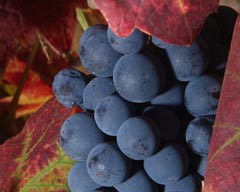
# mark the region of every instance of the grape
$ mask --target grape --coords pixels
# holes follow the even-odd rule
[[[114,68],[113,75],[113,81],[116,89],[120,96],[132,102],[141,103],[149,101],[155,97],[162,89],[164,83],[161,76],[157,66],[153,62],[151,58],[146,56],[142,54],[137,53],[135,54],[128,54],[121,57],[117,62]]]
[[[159,134],[159,130],[155,123],[146,117],[140,116],[139,117],[135,116],[128,119],[121,125],[117,134],[117,143],[121,151],[128,157],[135,160],[142,160],[148,157],[154,153],[155,153],[158,148],[160,143]]]
[[[192,116],[197,117],[207,115],[215,115],[217,110],[218,104],[221,88],[221,83],[220,79],[215,76],[207,74],[205,74],[194,80],[190,81],[186,87],[184,96],[185,104],[187,110]]]
[[[120,57],[122,54],[119,53],[112,48],[108,41],[107,34],[107,25],[99,24],[91,26],[86,30],[84,31],[81,37],[80,42],[80,59],[84,67],[91,73],[97,76],[104,77],[108,77],[112,76],[113,69],[117,61]]]
[[[96,77],[90,81],[86,86],[83,92],[83,102],[84,106],[88,109],[95,110],[95,108],[97,104],[102,98],[115,92],[116,92],[113,82],[111,78],[103,77]]]
[[[117,94],[113,94],[105,97],[100,100],[97,105],[95,109],[94,114],[95,121],[97,125],[100,129],[102,131],[106,134],[112,136],[116,136],[118,131],[121,124],[131,116],[134,114],[134,106],[130,103],[122,98],[118,95]]]
[[[161,39],[154,36],[152,36],[152,43],[156,46],[163,49],[167,48],[167,47],[170,45]]]
[[[175,182],[165,185],[164,190],[164,192],[201,192],[201,180],[194,174],[188,174],[188,175]]]
[[[140,170],[123,182],[115,186],[115,187],[118,191],[119,192],[155,192],[157,188],[157,186],[146,174],[144,170]]]
[[[175,182],[181,178],[185,175],[188,169],[189,163],[189,158],[187,153],[183,147],[178,144],[174,143],[170,143],[160,149],[160,151],[155,154],[144,160],[144,168],[146,172],[151,179],[157,183],[165,185],[170,183]]]
[[[185,86],[182,84],[178,82],[174,81],[168,88],[168,89],[164,91],[152,99],[150,102],[153,105],[160,105],[170,107],[178,107],[183,106],[184,102],[184,96]]]
[[[131,164],[131,160],[127,158],[122,154],[114,142],[107,142],[105,143],[101,143],[95,146],[90,152],[87,158],[87,162],[86,162],[89,175],[94,181],[100,185],[105,186],[112,186],[116,185],[120,183],[128,177],[130,173]]]
[[[176,45],[168,46],[166,50],[170,62],[176,79],[180,81],[190,81],[198,77],[204,73],[207,67],[208,63],[209,54],[208,52],[208,48],[203,40],[199,39],[196,39],[190,47],[184,46],[178,46]]]
[[[86,164],[85,162],[76,162],[71,168],[68,175],[68,185],[71,191],[72,192],[89,192],[101,187],[101,186],[95,183],[89,176],[87,171]]]
[[[111,29],[108,26],[107,37],[108,35],[108,40],[110,44],[113,48],[114,49],[120,53],[125,54],[136,53],[140,51],[143,47],[147,39],[147,38],[146,34],[142,33],[140,30],[136,29],[132,32],[129,36],[122,38],[113,33]]]
[[[96,145],[105,141],[105,137],[104,135],[98,128],[94,121],[93,115],[87,112],[82,112],[71,116],[65,120],[61,128],[60,133],[60,143],[64,151],[68,156],[74,160],[79,161],[85,161],[90,150]]]
[[[83,91],[87,83],[87,77],[81,72],[73,68],[67,68],[58,72],[55,76],[52,85],[52,89],[55,96],[60,103],[66,107],[70,108],[76,106],[81,106],[82,104],[82,97]]]
[[[147,116],[156,122],[157,125],[160,131],[160,140],[163,141],[176,140],[178,136],[180,133],[181,126],[180,121],[178,117],[174,112],[169,109],[165,107],[159,106],[149,106],[144,110],[143,115]]]
[[[207,156],[208,154],[212,132],[212,128],[214,121],[214,116],[207,116],[203,117],[199,117],[192,120],[189,124],[186,130],[186,141],[188,145],[193,151],[195,153],[202,156]]]
[[[208,156],[204,156],[206,157],[201,157],[200,160],[197,170],[197,174],[198,173],[202,176],[204,177],[206,172],[207,164],[208,160]]]

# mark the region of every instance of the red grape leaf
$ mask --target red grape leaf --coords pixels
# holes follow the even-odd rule
[[[60,128],[65,119],[71,115],[72,110],[64,107],[53,98],[52,98],[38,111],[32,115],[25,125],[21,133],[10,139],[0,146],[0,189],[1,192],[13,192],[17,191],[26,192],[42,191],[65,192],[69,191],[67,185],[67,174],[73,163],[63,152],[59,144],[59,134]]]
[[[240,186],[239,177],[240,179],[240,120],[239,116],[240,104],[240,48],[240,16],[238,16],[235,27],[230,50],[227,67],[223,83],[219,105],[210,146],[210,153],[209,153],[207,170],[205,179],[205,183],[204,192],[239,192]]]
[[[51,0],[53,1],[45,0],[34,0],[36,1],[28,0],[20,0],[19,7],[20,12],[24,19],[33,26],[39,29],[40,31],[54,48],[56,48],[60,53],[71,50],[73,40],[75,35],[77,22],[76,18],[75,7],[87,7],[87,0],[78,0],[74,1],[64,0]]]
[[[172,0],[164,1],[154,0],[150,1],[136,0],[93,0],[98,8],[106,18],[108,22],[111,29],[118,35],[123,37],[129,35],[136,27],[148,34],[158,37],[167,42],[180,45],[187,44],[185,45],[191,44],[192,41],[197,38],[205,20],[208,15],[216,10],[220,0],[210,0],[206,1],[198,0],[193,1],[191,0]]]
[[[32,112],[37,109],[50,98],[53,96],[52,90],[51,86],[47,85],[40,77],[39,75],[31,70],[30,70],[20,96],[18,104],[21,105],[29,105],[25,107],[21,106],[16,112],[16,116],[20,117],[18,116],[21,114],[27,114],[27,112]],[[4,82],[13,85],[17,87],[20,80],[24,72],[26,65],[26,63],[21,61],[17,59],[13,59],[9,61],[9,62],[3,77]],[[0,103],[8,103],[12,101],[13,95],[6,97],[0,99]],[[34,108],[30,109],[31,105]]]

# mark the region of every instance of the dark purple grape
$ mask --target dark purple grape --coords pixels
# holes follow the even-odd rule
[[[101,131],[102,131],[106,134],[112,136],[116,136],[119,129],[122,123],[134,114],[134,108],[133,104],[125,100],[118,95],[117,94],[113,94],[105,97],[100,100],[97,105],[94,112],[94,116],[96,124],[97,124]]]
[[[140,170],[138,171],[126,180],[123,182],[115,186],[118,192],[157,192],[157,184],[152,181],[147,175],[144,170]]]
[[[116,89],[120,96],[131,102],[142,103],[149,101],[155,97],[162,89],[164,85],[164,83],[158,68],[153,61],[152,58],[146,56],[142,54],[137,53],[135,54],[128,54],[121,57],[116,64],[113,74],[113,81]]]
[[[98,184],[103,186],[107,186],[109,187],[114,186],[124,181],[129,176],[131,167],[131,160],[126,157],[118,148],[115,143],[109,142],[105,143],[101,143],[95,146],[90,152],[87,158],[87,162],[86,163],[88,172],[90,177]]]
[[[71,191],[72,192],[89,192],[101,187],[101,186],[96,183],[89,177],[86,166],[86,162],[85,161],[83,162],[76,162],[71,168],[68,175],[68,185]]]
[[[162,148],[155,154],[144,160],[144,168],[149,177],[154,181],[159,184],[165,185],[168,184],[175,182],[183,177],[187,172],[189,165],[189,159],[188,155],[186,151],[183,147],[178,144],[174,143],[170,143],[172,144],[168,144]]]
[[[189,82],[187,86],[186,86],[184,98],[185,104],[187,110],[192,116],[197,117],[209,115],[215,115],[217,110],[219,98],[220,97],[221,85],[221,80],[215,76],[205,74]]]
[[[86,75],[79,71],[73,68],[67,68],[58,72],[54,78],[52,85],[52,89],[54,94],[58,101],[66,107],[70,108],[76,106],[81,106],[82,104],[82,99],[83,91],[88,81]]]
[[[165,185],[164,190],[164,192],[201,192],[201,180],[194,174],[187,174],[189,175],[185,176],[179,180],[175,182]]]
[[[136,116],[130,118],[123,122],[123,123],[120,127],[117,134],[117,143],[121,151],[128,157],[135,160],[141,160],[145,159],[150,156],[156,152],[158,148],[160,143],[160,139],[159,130],[155,123],[151,120],[145,117],[141,116],[137,117]]]
[[[209,52],[208,48],[206,44],[203,40],[199,39],[195,40],[190,47],[186,46],[182,46],[172,45],[167,47],[166,51],[174,73],[175,74],[175,78],[180,81],[190,81],[198,77],[204,73],[207,67],[208,63],[209,56]]]
[[[114,67],[117,61],[121,56],[122,54],[114,50],[111,46],[108,41],[107,34],[107,25],[99,24],[91,26],[86,30],[84,31],[80,39],[80,58],[81,62],[86,69],[91,73],[97,76],[104,77],[108,77],[112,76],[113,70]]]
[[[115,92],[116,92],[112,79],[113,78],[101,77],[96,77],[90,81],[86,86],[83,92],[83,104],[87,109],[94,110],[98,102],[104,97],[114,93]]]
[[[214,121],[214,116],[206,116],[202,117],[199,117],[192,120],[189,124],[186,130],[186,141],[191,150],[195,153],[202,156],[207,156],[208,154],[209,149],[210,145],[210,141],[212,133],[212,129]]]
[[[122,38],[113,33],[111,29],[108,26],[107,37],[108,35],[108,40],[110,44],[113,48],[114,49],[120,53],[125,54],[137,53],[138,52],[142,49],[147,39],[147,35],[141,32],[140,30],[136,29],[128,36]]]
[[[60,143],[64,151],[68,156],[74,160],[79,161],[86,161],[89,151],[96,145],[105,141],[105,136],[98,128],[94,120],[93,115],[87,112],[82,112],[71,116],[65,120],[61,128],[60,133]]]

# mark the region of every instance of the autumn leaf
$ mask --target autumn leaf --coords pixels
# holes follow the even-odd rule
[[[67,174],[69,170],[74,162],[65,155],[60,146],[58,137],[59,137],[60,128],[65,119],[71,115],[72,110],[64,107],[53,98],[52,98],[37,112],[32,115],[25,125],[21,133],[14,137],[8,140],[2,145],[0,145],[0,163],[0,192],[16,192],[14,191],[28,192],[40,191],[44,192],[48,191],[61,192],[69,191],[67,184]]]
[[[19,99],[18,104],[22,106],[19,107],[16,112],[16,117],[20,117],[21,115],[25,115],[34,112],[39,109],[41,105],[51,98],[53,95],[51,86],[47,85],[40,77],[39,74],[36,73],[31,70],[30,70],[25,83]],[[26,63],[15,58],[16,59],[11,59],[8,64],[5,72],[3,77],[3,81],[7,84],[12,86],[12,88],[17,87],[26,67]],[[13,95],[9,95],[11,96],[1,98],[0,103],[9,103],[13,100]]]
[[[211,0],[207,1],[197,0],[193,1],[187,0],[176,0],[160,1],[156,0],[150,1],[128,0],[104,0],[106,1],[98,0],[93,0],[98,8],[102,13],[105,17],[111,29],[118,35],[123,37],[128,35],[135,29],[133,28],[138,28],[148,34],[158,37],[163,40],[170,43],[182,45],[185,44],[191,44],[192,41],[198,37],[200,31],[206,18],[210,13],[215,12],[219,3],[219,0]]]
[[[238,192],[240,188],[240,184],[239,180],[240,176],[240,122],[239,114],[240,104],[240,57],[240,16],[238,16],[235,26],[233,37],[228,60],[227,68],[225,74],[218,110],[212,136],[210,148],[210,153],[209,153],[207,170],[205,179],[205,183],[204,192]]]

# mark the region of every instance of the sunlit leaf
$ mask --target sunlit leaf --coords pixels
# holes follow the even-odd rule
[[[119,1],[117,0],[93,0],[98,8],[102,12],[109,24],[109,25],[114,32],[120,36],[126,36],[130,34],[136,27],[148,34],[154,35],[167,42],[177,44],[191,44],[194,39],[198,36],[201,29],[205,20],[208,15],[216,10],[220,0],[210,0],[206,1],[198,0],[193,1],[191,0],[174,0],[162,1],[154,0],[150,1],[128,0]]]
[[[53,98],[46,103],[39,111],[32,115],[25,125],[21,133],[5,142],[4,144],[0,145],[0,154],[5,154],[0,156],[0,191],[3,192],[19,191],[23,192],[38,191],[49,191],[60,192],[69,191],[67,184],[66,176],[73,163],[63,152],[59,143],[59,134],[60,128],[65,119],[71,115],[72,110],[64,107]]]
[[[240,17],[238,17],[235,27],[231,46],[229,56],[227,67],[225,74],[222,91],[215,124],[212,138],[211,142],[210,153],[208,158],[208,162],[207,171],[205,179],[205,192],[238,192],[240,188],[240,184],[239,180],[240,176],[240,122],[239,114],[240,106],[240,56]]]

